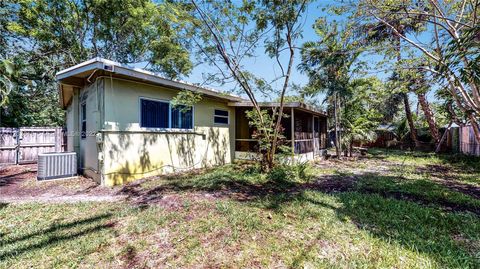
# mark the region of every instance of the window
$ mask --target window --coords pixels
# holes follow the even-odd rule
[[[179,106],[175,107],[171,106],[169,102],[165,101],[159,101],[147,99],[140,99],[141,111],[141,117],[140,121],[141,127],[152,128],[168,128],[189,129],[193,129],[193,107],[189,108],[183,106]]]
[[[145,99],[141,99],[141,127],[154,128],[169,128],[169,107],[170,107],[168,102],[163,102]]]
[[[225,110],[214,109],[214,123],[217,124],[229,124],[229,112]]]
[[[86,137],[86,103],[82,103],[81,106],[81,139],[85,139]]]
[[[171,115],[172,119],[171,127],[173,128],[188,129],[192,129],[193,125],[193,110],[191,107],[189,108],[185,106],[178,106],[174,108],[172,107]]]

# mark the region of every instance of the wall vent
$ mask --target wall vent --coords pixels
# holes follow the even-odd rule
[[[110,72],[114,72],[114,65],[104,64],[103,67],[103,69]]]
[[[38,154],[38,163],[37,180],[45,180],[72,177],[77,175],[77,160],[75,152],[61,152],[59,153],[52,152],[48,153],[42,153]]]

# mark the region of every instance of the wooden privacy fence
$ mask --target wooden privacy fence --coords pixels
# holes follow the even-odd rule
[[[18,164],[35,163],[39,153],[50,152],[61,152],[65,150],[66,144],[66,137],[63,128],[57,127],[31,127],[9,128],[2,128],[0,130],[0,164]]]

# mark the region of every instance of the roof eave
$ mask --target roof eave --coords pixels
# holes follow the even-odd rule
[[[315,114],[322,116],[327,117],[326,113],[322,111],[320,111],[309,105],[305,104],[301,102],[286,102],[288,103],[284,103],[284,108],[295,108]],[[228,103],[228,106],[235,107],[253,107],[252,103],[248,101],[242,101],[238,102],[232,102]],[[277,102],[262,102],[258,104],[262,107],[279,107],[281,103]]]
[[[79,64],[61,71],[56,74],[56,80],[62,84],[62,80],[86,72],[92,72],[95,70],[101,70],[108,71],[112,73],[134,78],[148,83],[157,84],[182,90],[188,90],[200,93],[209,96],[233,102],[244,101],[241,97],[230,95],[199,87],[191,84],[167,79],[154,74],[154,73],[141,69],[128,67],[112,61],[100,58],[95,58]]]

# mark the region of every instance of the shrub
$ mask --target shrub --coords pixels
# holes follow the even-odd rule
[[[268,180],[280,182],[282,181],[287,182],[304,182],[309,181],[312,175],[308,171],[312,168],[308,162],[302,162],[294,164],[290,165],[286,164],[281,164],[274,167],[268,174]]]

